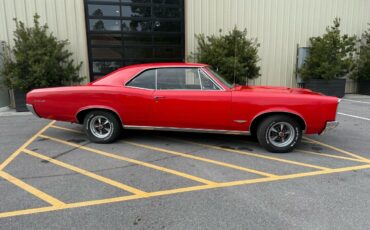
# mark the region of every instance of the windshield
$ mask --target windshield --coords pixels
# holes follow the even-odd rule
[[[234,84],[230,83],[227,79],[222,76],[210,67],[206,67],[206,69],[210,72],[220,81],[225,85],[230,88],[233,88]]]

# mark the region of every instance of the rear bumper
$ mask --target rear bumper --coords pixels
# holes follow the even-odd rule
[[[322,134],[326,133],[326,132],[334,129],[338,127],[339,123],[338,121],[329,121],[331,122],[326,122],[326,125],[324,129],[321,133]]]
[[[26,104],[27,109],[34,115],[35,115],[35,116],[40,118],[40,116],[36,113],[32,104]]]

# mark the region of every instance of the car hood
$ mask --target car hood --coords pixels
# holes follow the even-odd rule
[[[322,95],[322,94],[308,89],[298,88],[279,87],[269,86],[237,86],[232,90],[236,91],[251,92],[262,93],[266,93],[293,94],[298,94],[317,95]]]

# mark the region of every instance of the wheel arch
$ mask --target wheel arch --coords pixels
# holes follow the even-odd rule
[[[75,116],[77,123],[82,124],[83,124],[86,114],[90,112],[90,111],[97,110],[110,112],[113,114],[120,120],[121,124],[123,124],[123,121],[118,112],[114,109],[110,107],[102,106],[89,106],[87,107],[81,108],[76,114]]]
[[[263,112],[255,116],[252,120],[249,130],[251,134],[251,135],[255,135],[259,124],[265,119],[268,117],[275,115],[287,115],[296,119],[302,128],[303,131],[307,129],[307,125],[305,119],[300,114],[290,111],[265,111],[267,112]]]

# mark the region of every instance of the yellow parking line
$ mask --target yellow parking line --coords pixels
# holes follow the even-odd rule
[[[317,155],[320,156],[334,158],[344,160],[358,162],[365,163],[369,163],[369,162],[353,158],[346,157],[342,156],[335,155],[323,153],[319,153],[311,151],[309,151],[301,149],[296,149],[296,151],[301,152],[307,154]]]
[[[364,157],[358,155],[344,150],[331,145],[320,142],[306,137],[302,137],[305,139],[312,142],[312,143],[320,145],[325,147],[350,156],[360,160],[362,160],[368,163],[370,163],[370,159],[368,159]]]
[[[66,131],[72,132],[80,134],[83,134],[83,132],[80,132],[82,131],[72,129],[59,126],[55,125],[52,125],[51,128],[53,128]]]
[[[222,147],[214,146],[206,144],[195,142],[185,140],[173,139],[176,140],[181,141],[186,143],[193,144],[204,147],[220,150],[238,154],[250,156],[260,158],[276,161],[291,164],[301,166],[318,169],[322,170],[326,170],[330,168],[304,163],[288,160],[275,157],[268,156],[260,154],[257,154],[249,152],[239,150],[223,148]]]
[[[131,200],[143,198],[143,196],[137,195],[128,195],[130,196],[125,196],[100,200],[96,200],[90,201],[81,202],[66,204],[62,206],[50,206],[38,208],[34,208],[21,210],[12,211],[8,212],[0,213],[0,218],[12,217],[17,216],[28,215],[32,214],[49,212],[54,211],[75,208],[103,204],[126,201]]]
[[[218,161],[200,157],[175,151],[170,150],[152,146],[137,143],[128,141],[124,141],[122,142],[127,143],[135,146],[153,150],[179,156],[209,163],[239,170],[260,175],[267,177],[276,177],[277,175],[272,174],[256,170],[243,167]]]
[[[1,177],[13,184],[26,191],[44,201],[54,206],[59,207],[63,206],[66,204],[65,203],[41,191],[11,175],[3,171],[0,171],[0,177]]]
[[[313,176],[322,175],[345,172],[349,171],[356,170],[370,169],[370,164],[366,164],[368,165],[355,166],[335,169],[321,170],[310,172],[293,174],[280,176],[259,178],[255,179],[244,180],[228,182],[225,182],[213,185],[203,185],[180,188],[153,192],[149,192],[148,195],[152,197],[170,195],[188,192],[205,190],[209,189],[230,187],[244,185],[261,183],[300,178],[308,177]],[[73,208],[84,207],[96,205],[107,204],[132,200],[141,199],[144,197],[136,195],[130,195],[132,196],[127,196],[97,200],[80,202],[75,203],[67,204],[62,207],[47,207],[30,209],[22,210],[0,213],[0,218],[17,216],[31,214],[53,211],[66,209]]]
[[[39,131],[33,136],[29,139],[20,147],[7,158],[0,166],[0,171],[4,169],[7,165],[19,155],[22,151],[24,149],[30,144],[41,134],[56,122],[54,121],[51,122]]]
[[[150,168],[168,173],[172,174],[189,179],[195,181],[205,184],[217,184],[217,182],[215,182],[198,177],[185,173],[170,169],[159,166],[149,163],[129,158],[122,156],[117,155],[103,151],[87,147],[88,146],[83,146],[69,142],[56,138],[44,135],[39,136],[47,139],[74,147],[81,149],[101,155],[115,159],[126,161],[135,164]]]
[[[96,174],[80,168],[74,166],[57,160],[51,158],[33,151],[26,149],[22,151],[32,156],[45,160],[54,164],[68,169],[86,176],[102,182],[121,189],[130,192],[134,194],[143,196],[147,196],[147,193],[143,191],[127,185],[121,183],[102,176]]]

